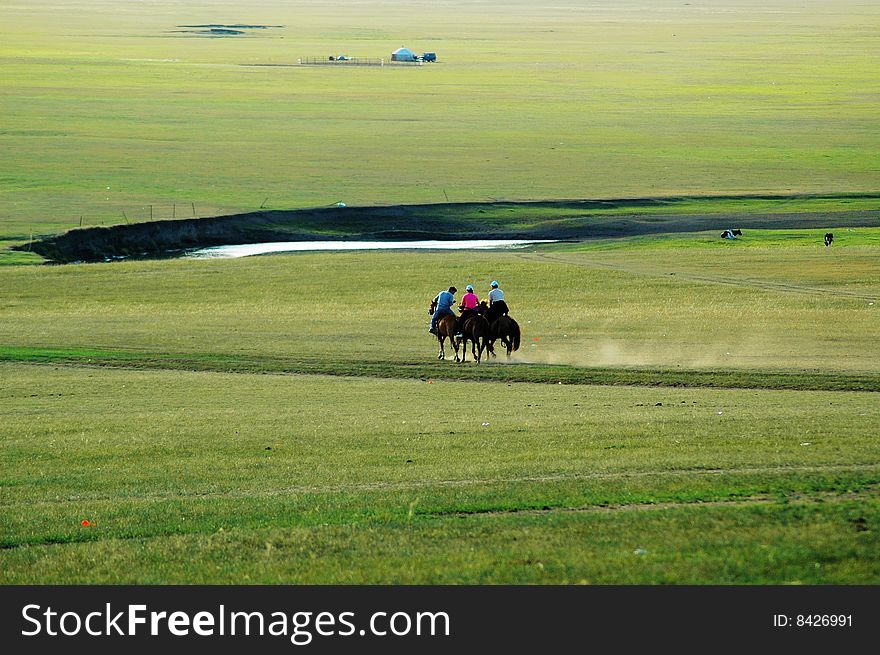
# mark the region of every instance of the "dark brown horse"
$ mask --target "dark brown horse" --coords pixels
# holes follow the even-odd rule
[[[455,350],[455,361],[459,363],[460,359],[458,352],[459,348],[455,338],[455,332],[456,318],[453,314],[449,314],[440,318],[437,322],[437,336],[439,344],[439,350],[438,359],[444,360],[446,358],[444,344],[447,337],[452,345]],[[436,300],[431,302],[429,314],[433,316],[437,307]]]
[[[512,352],[519,349],[521,338],[521,332],[518,323],[508,315],[502,315],[493,321],[490,325],[490,337],[487,346],[488,353],[494,357],[494,342],[500,339],[502,343],[507,349],[507,357],[509,358]],[[478,310],[481,315],[485,315],[488,308],[486,301],[482,301]]]
[[[462,362],[466,361],[466,350],[468,341],[472,342],[472,353],[476,362],[480,363],[484,351],[488,347],[490,335],[490,327],[486,318],[481,315],[477,312],[469,312],[459,318],[459,331],[462,335]]]

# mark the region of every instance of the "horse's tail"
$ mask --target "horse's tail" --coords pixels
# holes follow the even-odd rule
[[[515,321],[511,321],[511,333],[512,339],[513,351],[517,351],[520,348],[521,334],[519,326]]]

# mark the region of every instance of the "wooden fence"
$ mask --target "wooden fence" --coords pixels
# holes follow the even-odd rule
[[[307,57],[298,59],[298,64],[303,65],[360,66],[421,66],[425,62],[419,61],[406,62],[404,61],[393,61],[389,59],[363,58],[331,59],[328,57],[321,58],[317,57]]]

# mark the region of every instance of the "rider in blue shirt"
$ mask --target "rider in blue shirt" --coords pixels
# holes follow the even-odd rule
[[[436,296],[434,300],[437,304],[436,310],[432,317],[429,332],[436,334],[436,325],[438,320],[445,315],[455,315],[453,308],[455,304],[455,299],[454,295],[458,290],[453,286],[446,291],[442,291]]]

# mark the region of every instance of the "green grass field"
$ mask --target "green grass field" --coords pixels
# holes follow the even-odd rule
[[[865,582],[877,580],[878,459],[876,394],[766,391],[622,389],[602,387],[404,381],[340,380],[329,377],[75,369],[4,365],[4,402],[12,405],[2,428],[4,448],[3,578],[5,582],[272,582]]]
[[[564,252],[533,250],[509,253],[355,253],[311,254],[214,261],[185,260],[46,267],[6,267],[1,295],[5,320],[0,325],[0,343],[10,347],[128,351],[156,355],[259,357],[310,364],[402,367],[421,362],[433,347],[426,329],[428,301],[445,285],[473,283],[484,296],[492,279],[503,279],[525,334],[517,363],[603,367],[656,366],[675,368],[876,374],[880,353],[876,325],[880,283],[876,246],[836,246],[830,249],[817,245],[787,248],[659,248],[653,250]]]
[[[856,0],[557,3],[385,2],[136,3],[90,0],[46,9],[19,3],[0,6],[0,555],[0,583],[466,583],[877,584],[880,580],[880,252],[877,87],[879,8]],[[577,240],[509,251],[308,253],[225,260],[150,260],[46,266],[37,254],[8,248],[76,227],[146,221],[226,212],[326,206],[342,199],[351,206],[387,205],[387,212],[292,215],[279,229],[351,237],[377,230],[593,230]],[[500,280],[524,335],[518,353],[479,364],[436,360],[437,341],[427,333],[427,303],[443,287],[473,283],[482,297],[492,279]],[[440,55],[437,65],[392,68],[256,67],[333,54],[380,58],[402,44]],[[237,37],[207,38],[175,30],[202,23],[283,25]],[[494,199],[618,198],[588,205],[475,204]],[[728,243],[706,226],[722,220],[744,236]],[[830,229],[834,247],[820,245]]]
[[[414,253],[299,254],[237,260],[133,262],[53,267],[6,267],[2,295],[3,445],[3,581],[13,582],[487,582],[852,583],[878,581],[876,527],[880,473],[876,308],[880,277],[872,231],[865,228],[850,246],[780,245],[721,250],[684,236],[677,251],[658,238],[655,248],[448,254]],[[462,365],[435,361],[436,342],[425,332],[424,304],[442,280],[479,282],[501,276],[524,330],[524,346],[512,361]],[[732,288],[726,279],[748,272],[748,279]]]
[[[497,4],[450,0],[429,3],[277,1],[192,3],[88,0],[56,4],[50,11],[20,2],[0,6],[0,98],[2,166],[0,173],[0,238],[21,240],[78,226],[139,220],[172,216],[211,215],[229,211],[326,205],[341,200],[353,205],[544,198],[878,191],[880,136],[877,117],[880,6],[859,1],[705,0],[699,3],[645,0],[590,3],[562,0],[547,8],[525,0]],[[353,56],[384,57],[403,43],[418,51],[435,50],[440,62],[416,68],[251,67],[242,64],[295,63],[298,57],[345,53]],[[285,26],[232,38],[206,38],[178,33],[178,25],[239,22]]]

